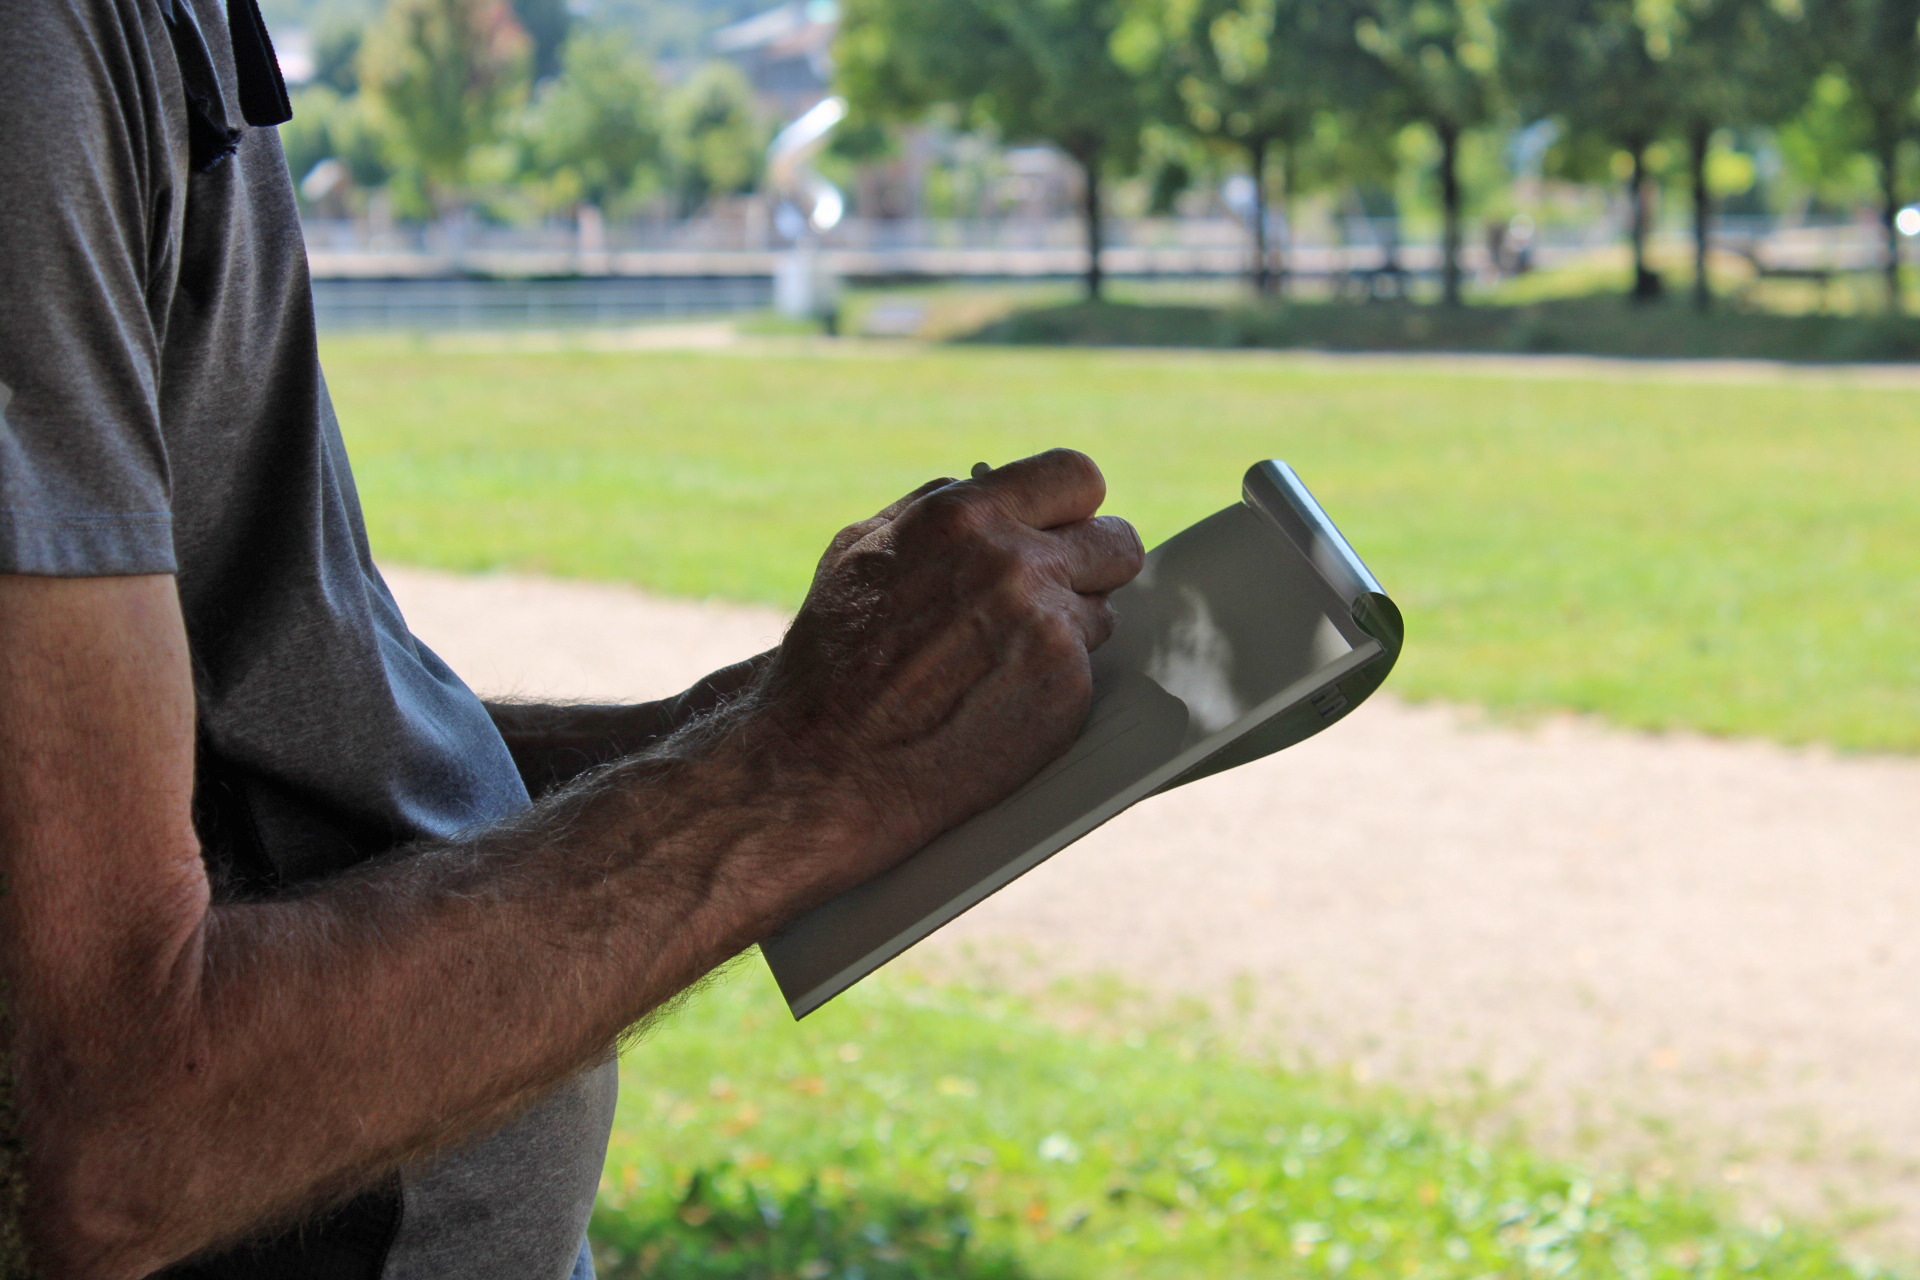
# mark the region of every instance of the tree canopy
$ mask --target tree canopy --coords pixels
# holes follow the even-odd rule
[[[562,59],[563,73],[545,85],[534,104],[526,130],[536,168],[581,200],[602,208],[637,195],[662,155],[660,104],[649,61],[621,34],[601,32],[578,35],[567,42]]]
[[[760,121],[749,84],[738,69],[727,63],[707,63],[668,96],[664,110],[668,152],[679,210],[690,215],[715,196],[724,196],[750,190],[760,175],[768,137]]]
[[[1658,295],[1660,283],[1647,261],[1651,190],[1646,153],[1680,117],[1684,89],[1670,65],[1672,33],[1645,20],[1656,8],[1630,0],[1507,0],[1502,25],[1508,51],[1507,78],[1526,117],[1559,117],[1574,133],[1590,135],[1625,151],[1630,158],[1631,243],[1634,266],[1633,295],[1643,298]]]
[[[390,142],[402,161],[422,175],[436,204],[450,200],[465,186],[475,151],[501,139],[510,113],[526,99],[532,43],[505,0],[390,0],[383,15],[368,34],[359,58],[359,76],[364,92],[382,118]]]
[[[1391,218],[1383,232],[1391,275],[1402,208],[1440,214],[1441,295],[1461,300],[1466,219],[1495,186],[1501,141],[1558,130],[1550,166],[1506,156],[1518,192],[1526,170],[1584,183],[1624,181],[1637,297],[1661,291],[1648,254],[1659,196],[1691,196],[1695,299],[1707,306],[1717,199],[1760,185],[1765,198],[1878,204],[1890,298],[1897,303],[1902,243],[1897,220],[1920,170],[1920,0],[845,0],[835,52],[837,83],[855,108],[833,162],[895,164],[921,175],[929,153],[886,133],[896,123],[930,120],[971,136],[951,157],[1044,143],[1073,163],[1086,236],[1088,293],[1101,292],[1105,211],[1117,200],[1164,215],[1233,169],[1250,174],[1218,195],[1251,229],[1250,275],[1258,292],[1284,288],[1291,255],[1284,238],[1270,244],[1270,198],[1286,213],[1309,187],[1337,186],[1344,211]],[[637,16],[680,0],[604,0],[589,13],[555,0],[278,0],[280,10],[305,4],[314,29],[315,74],[282,138],[297,179],[331,159],[309,197],[334,215],[368,207],[364,191],[383,186],[402,218],[473,206],[490,218],[546,216],[578,204],[692,214],[756,186],[776,114],[797,104],[753,87],[737,63],[697,60],[698,31],[677,29],[667,61],[634,33],[666,29]],[[952,183],[989,192],[992,165],[954,157]],[[704,28],[763,6],[766,0],[709,0]],[[1145,163],[1153,188],[1121,186]],[[949,189],[936,167],[929,198]]]
[[[1083,180],[1082,210],[1088,246],[1086,280],[1089,297],[1101,295],[1102,182],[1108,175],[1129,172],[1139,158],[1141,133],[1147,118],[1146,95],[1136,75],[1115,57],[1115,35],[1125,18],[1124,0],[848,0],[835,52],[842,84],[854,108],[877,118],[914,119],[941,104],[952,104],[968,122],[989,128],[1008,143],[1052,143],[1079,164]]]
[[[1298,185],[1299,157],[1323,115],[1376,89],[1350,45],[1355,10],[1352,0],[1135,0],[1114,44],[1121,62],[1144,80],[1157,113],[1213,145],[1239,151],[1253,179],[1254,277],[1256,291],[1265,294],[1284,281],[1285,259],[1275,274],[1267,238],[1269,159],[1277,160],[1284,211],[1288,196]]]
[[[1920,0],[1816,0],[1810,11],[1811,25],[1824,41],[1823,52],[1844,71],[1851,91],[1850,102],[1868,153],[1875,164],[1881,187],[1881,217],[1889,298],[1894,309],[1900,307],[1900,236],[1896,220],[1903,201],[1900,179],[1901,153],[1920,131]]]
[[[1805,101],[1818,61],[1802,8],[1767,0],[1691,0],[1659,12],[1658,40],[1668,51],[1668,74],[1674,86],[1675,127],[1687,151],[1694,220],[1696,306],[1704,310],[1712,300],[1708,262],[1713,200],[1708,175],[1709,152],[1715,131],[1726,127],[1778,123]]]
[[[1461,302],[1462,195],[1459,174],[1460,145],[1466,132],[1493,122],[1502,105],[1502,86],[1498,77],[1500,38],[1489,0],[1359,0],[1354,27],[1354,41],[1381,67],[1387,83],[1370,108],[1395,123],[1426,125],[1439,143],[1437,174],[1443,218],[1442,247],[1442,296],[1450,306]]]

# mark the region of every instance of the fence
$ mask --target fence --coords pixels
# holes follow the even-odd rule
[[[454,278],[368,279],[318,277],[313,288],[317,324],[328,332],[380,329],[460,330],[599,326],[766,309],[771,305],[772,280],[763,276],[680,277],[600,277],[545,280]]]
[[[748,203],[716,219],[602,224],[597,218],[510,228],[460,220],[422,226],[384,225],[368,220],[309,221],[306,231],[320,322],[326,329],[539,327],[621,323],[762,309],[770,305],[782,245]],[[850,280],[1071,278],[1085,268],[1084,229],[1070,217],[963,220],[851,218],[818,241],[823,266]],[[1221,279],[1244,274],[1251,259],[1249,228],[1233,218],[1113,218],[1105,224],[1104,270],[1115,278]],[[1774,218],[1728,218],[1716,227],[1720,248],[1749,258],[1755,271],[1818,276],[1877,270],[1885,252],[1878,227],[1858,221],[1793,226]],[[1323,239],[1286,246],[1285,266],[1294,277],[1343,285],[1375,278],[1390,266],[1402,278],[1435,276],[1442,258],[1433,240],[1406,242],[1395,220],[1353,217],[1316,227]],[[1550,228],[1531,238],[1527,265],[1544,269],[1621,242],[1615,219],[1598,217],[1585,226]],[[1514,265],[1511,240],[1496,263],[1497,247],[1477,235],[1463,246],[1463,267],[1486,276]],[[1659,239],[1664,255],[1685,255],[1683,230],[1669,225]],[[1284,244],[1283,227],[1273,226],[1272,243]]]

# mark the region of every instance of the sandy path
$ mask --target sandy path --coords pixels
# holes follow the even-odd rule
[[[1050,969],[1105,968],[1161,988],[1218,997],[1244,974],[1262,1013],[1278,1022],[1289,1045],[1377,1075],[1437,1087],[1515,1086],[1509,1108],[1558,1144],[1598,1147],[1609,1164],[1728,1182],[1755,1211],[1882,1213],[1858,1238],[1875,1252],[1920,1253],[1920,799],[1920,762],[1620,732],[1566,719],[1527,729],[1484,724],[1463,712],[1376,699],[1336,730],[1297,749],[1139,806],[949,928],[938,945],[1030,950]],[[654,697],[777,640],[783,619],[772,611],[655,600],[624,589],[510,578],[462,579],[395,569],[389,576],[414,628],[483,692],[609,698]]]

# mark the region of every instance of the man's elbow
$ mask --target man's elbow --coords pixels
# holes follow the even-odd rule
[[[50,1107],[30,1088],[22,1088],[21,1129],[23,1192],[20,1227],[36,1275],[44,1280],[64,1280],[68,1277],[138,1280],[174,1260],[166,1246],[172,1214],[169,1199],[143,1166],[144,1142],[99,1124],[98,1118]],[[21,1072],[22,1085],[32,1078],[31,1068]]]
[[[91,983],[89,994],[75,999],[71,989],[55,1000],[27,998],[16,1012],[13,1071],[24,1190],[21,1226],[39,1275],[49,1280],[73,1276],[142,1278],[197,1246],[183,1220],[198,1195],[190,1153],[204,1112],[207,1033],[199,1010],[200,952],[197,935],[184,946],[163,946],[122,967],[119,983]]]

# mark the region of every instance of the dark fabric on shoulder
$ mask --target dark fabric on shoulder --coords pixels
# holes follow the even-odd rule
[[[159,0],[181,79],[187,109],[190,169],[201,174],[221,164],[235,152],[243,131],[230,123],[226,111],[226,96],[198,17],[188,0]]]
[[[153,1275],[148,1280],[256,1280],[267,1276],[277,1280],[378,1280],[401,1223],[403,1200],[398,1176],[341,1206],[274,1237],[215,1256],[175,1266]]]
[[[249,125],[259,127],[276,126],[292,119],[291,105],[265,23],[255,0],[228,0],[229,28],[238,77],[238,95],[244,118]]]

